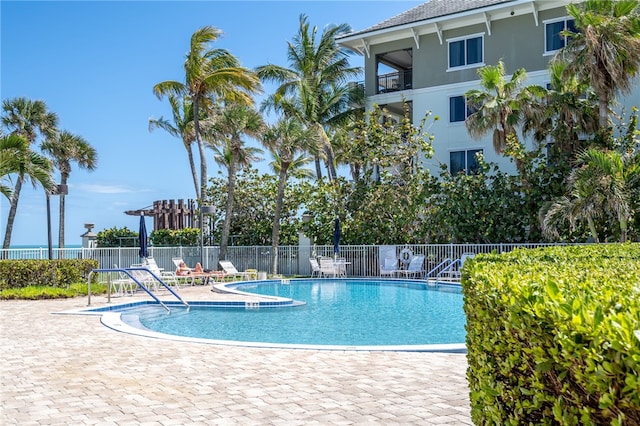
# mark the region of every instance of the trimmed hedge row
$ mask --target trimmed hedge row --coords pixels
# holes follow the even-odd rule
[[[504,254],[479,255],[465,263],[462,279],[464,306],[467,318],[468,377],[473,421],[477,424],[519,425],[524,424],[550,424],[581,425],[585,424],[640,425],[640,337],[634,333],[640,329],[640,244],[625,244],[522,249]]]
[[[0,260],[0,289],[19,288],[30,286],[66,287],[73,283],[85,281],[92,270],[99,268],[99,262],[94,259],[62,259],[58,260]]]

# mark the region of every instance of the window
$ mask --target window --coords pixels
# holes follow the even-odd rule
[[[576,30],[573,19],[562,19],[560,20],[545,22],[545,53],[548,53],[556,51],[566,46],[568,39],[562,36],[561,32],[567,29],[573,32],[576,32]]]
[[[455,96],[450,98],[450,122],[463,122],[469,116],[474,112],[466,102],[466,98],[463,96]]]
[[[483,149],[477,149],[473,150],[468,150],[456,151],[450,152],[450,174],[456,174],[461,172],[466,173],[472,173],[478,169],[478,162],[476,156],[477,153],[483,154]]]
[[[477,35],[470,38],[450,40],[448,41],[449,49],[449,68],[455,68],[468,66],[483,63],[483,35]]]

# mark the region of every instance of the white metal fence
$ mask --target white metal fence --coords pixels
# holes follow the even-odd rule
[[[474,253],[507,252],[519,247],[530,248],[553,245],[541,243],[523,244],[421,244],[376,246],[366,245],[350,245],[340,246],[339,256],[349,262],[346,275],[354,277],[379,276],[382,251],[394,253],[400,262],[413,255],[425,255],[424,269],[428,271],[447,258],[454,260],[459,259],[465,253]],[[122,247],[120,248],[73,248],[53,249],[53,259],[76,259],[81,258],[98,260],[100,268],[125,267],[141,262],[137,247]],[[279,246],[278,272],[283,275],[290,276],[300,275],[307,276],[311,274],[309,258],[321,256],[335,256],[333,245],[323,246]],[[200,247],[149,247],[149,255],[154,257],[159,266],[167,270],[175,269],[172,258],[181,256],[190,267],[202,259],[204,269],[218,269],[219,247],[204,247],[201,255]],[[230,246],[227,250],[227,259],[233,263],[238,270],[255,269],[259,271],[271,272],[272,259],[271,247],[259,246]],[[48,259],[48,248],[34,249],[0,249],[0,259]]]

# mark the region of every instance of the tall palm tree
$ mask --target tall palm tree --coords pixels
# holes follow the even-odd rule
[[[578,158],[578,167],[573,170],[569,179],[570,189],[569,195],[556,201],[543,217],[543,230],[548,236],[557,237],[557,224],[566,219],[573,228],[575,221],[583,220],[587,221],[591,234],[596,242],[600,241],[596,229],[596,219],[608,219],[607,212],[613,212],[620,231],[620,241],[624,243],[627,239],[628,222],[632,214],[632,199],[640,196],[637,192],[638,184],[640,177],[640,155],[615,151],[603,151],[596,149],[589,149],[580,154]]]
[[[179,97],[170,94],[168,98],[171,108],[173,122],[161,117],[157,119],[149,118],[149,131],[159,128],[164,130],[171,135],[181,139],[188,156],[188,159],[193,181],[196,199],[200,196],[199,190],[198,175],[192,149],[192,145],[195,139],[194,129],[193,110],[192,103],[185,97]]]
[[[475,111],[466,118],[465,125],[470,135],[474,138],[480,138],[490,133],[493,133],[493,145],[496,152],[502,154],[507,147],[507,141],[510,136],[519,141],[516,130],[522,116],[522,85],[526,77],[526,71],[522,68],[515,71],[508,82],[505,78],[505,69],[503,61],[499,61],[496,66],[488,65],[479,69],[478,73],[483,90],[474,89],[467,91],[465,95],[468,103]]]
[[[220,251],[219,257],[222,260],[226,259],[226,255],[230,231],[231,221],[233,213],[234,195],[238,165],[241,159],[247,156],[244,154],[245,144],[242,138],[245,136],[259,140],[261,138],[265,125],[264,121],[260,113],[246,104],[229,103],[220,111],[219,115],[213,124],[213,132],[218,135],[217,140],[227,140],[229,144],[229,148],[231,156],[228,168],[228,191],[225,212],[225,217],[221,234]]]
[[[59,184],[67,185],[68,179],[72,169],[71,165],[73,161],[82,169],[93,171],[97,165],[97,152],[84,138],[66,131],[62,131],[53,138],[46,139],[41,147],[44,152],[49,154],[53,161],[53,165],[59,170],[61,179]],[[59,248],[64,248],[65,216],[65,193],[60,193],[59,220]]]
[[[57,123],[58,119],[56,114],[49,111],[45,103],[39,100],[34,101],[26,98],[14,98],[3,101],[1,122],[3,126],[11,133],[22,137],[31,145],[35,142],[39,134],[44,137],[53,137],[57,132]],[[3,249],[9,248],[22,185],[28,169],[22,169],[18,174],[11,199],[4,240],[3,245]],[[31,180],[35,187],[39,184],[40,179]]]
[[[599,111],[599,127],[604,130],[609,128],[608,112],[611,101],[619,93],[629,93],[633,87],[633,81],[640,67],[640,3],[636,0],[588,0],[583,3],[566,5],[568,13],[574,21],[577,32],[565,31],[564,35],[570,37],[566,47],[559,51],[555,59],[567,63],[566,74],[576,76],[582,81],[588,82],[598,97]]]
[[[159,83],[152,88],[158,98],[171,94],[178,96],[186,96],[192,102],[195,140],[198,146],[200,159],[200,183],[197,193],[200,203],[207,181],[207,171],[205,147],[201,136],[200,121],[200,109],[207,106],[216,101],[231,101],[250,105],[254,103],[251,95],[260,92],[261,88],[259,79],[252,71],[240,66],[238,59],[225,49],[208,49],[209,43],[216,41],[223,34],[220,30],[210,26],[206,26],[197,30],[191,37],[190,49],[186,56],[184,65],[185,75],[185,81],[181,82],[170,80]]]
[[[294,160],[299,153],[306,150],[308,146],[315,142],[314,137],[315,135],[307,130],[299,120],[288,118],[280,119],[280,120],[266,131],[264,137],[264,143],[279,160],[279,179],[272,232],[272,273],[277,275],[278,265],[278,255],[280,224],[280,220],[283,204],[288,172]]]
[[[299,30],[292,42],[288,43],[288,51],[289,68],[270,64],[258,67],[256,71],[262,80],[279,84],[276,92],[265,99],[262,110],[273,109],[287,116],[296,118],[305,123],[307,127],[317,135],[317,139],[321,143],[329,179],[333,181],[336,177],[336,168],[332,145],[325,128],[333,120],[350,110],[360,108],[359,103],[354,109],[353,102],[362,100],[362,89],[348,82],[360,75],[361,67],[351,67],[348,61],[349,50],[338,45],[335,40],[336,36],[350,31],[350,27],[346,24],[327,26],[317,41],[317,27],[311,28],[306,15],[301,15],[299,21]],[[321,170],[316,166],[317,177],[321,177]]]
[[[46,190],[53,186],[51,175],[52,164],[47,158],[29,149],[29,144],[26,139],[21,136],[14,134],[9,135],[0,137],[0,177],[3,179],[9,179],[10,175],[16,174],[21,175],[34,182],[34,186],[38,184],[42,185]],[[13,192],[10,184],[0,183],[0,192],[10,200]]]

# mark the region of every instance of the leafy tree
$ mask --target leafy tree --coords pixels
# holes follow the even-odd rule
[[[47,138],[41,147],[44,152],[49,154],[53,160],[54,166],[59,170],[61,178],[60,185],[67,185],[68,179],[72,169],[70,163],[75,162],[81,168],[91,171],[95,170],[97,163],[97,151],[83,138],[66,131],[62,131],[52,138]],[[59,223],[59,247],[64,248],[65,200],[65,194],[60,194]]]
[[[15,98],[3,100],[1,123],[10,133],[24,138],[30,145],[34,144],[39,134],[45,137],[53,137],[57,132],[57,115],[47,110],[46,104],[39,100],[33,101],[26,98]],[[25,175],[30,169],[26,168],[19,171],[11,199],[10,208],[7,220],[3,249],[8,249],[10,245],[11,237],[20,194]],[[36,186],[44,181],[36,179],[31,182]],[[49,188],[53,185],[53,181],[48,181]],[[22,164],[26,166],[29,161],[21,161]]]
[[[170,247],[189,246],[199,246],[200,242],[200,229],[196,228],[186,228],[177,230],[163,229],[153,230],[150,235],[150,240],[154,246],[166,246]]]
[[[184,64],[185,76],[185,83],[169,80],[154,85],[153,90],[158,98],[171,94],[178,96],[185,96],[192,103],[195,140],[199,148],[200,162],[200,186],[197,192],[198,198],[202,199],[202,191],[206,188],[207,180],[207,170],[205,148],[201,135],[200,122],[200,107],[210,107],[214,101],[228,101],[250,105],[254,102],[250,95],[260,92],[260,82],[256,75],[251,71],[240,66],[238,59],[225,49],[208,49],[208,44],[216,40],[222,35],[221,31],[210,26],[204,26],[192,34],[190,48]]]
[[[138,233],[130,230],[127,227],[121,228],[112,227],[98,232],[96,238],[97,247],[136,247],[138,244]]]
[[[317,41],[316,37],[318,30],[315,26],[311,28],[307,16],[301,15],[299,21],[299,30],[292,42],[288,43],[287,54],[290,68],[270,64],[258,67],[257,72],[261,80],[280,84],[275,93],[266,98],[262,106],[263,110],[273,109],[289,117],[293,117],[305,123],[309,130],[314,132],[321,147],[327,168],[329,180],[333,180],[337,177],[333,148],[325,128],[333,121],[347,118],[354,102],[362,98],[362,89],[348,83],[360,74],[360,68],[350,66],[348,60],[349,50],[338,45],[335,40],[336,36],[350,31],[350,27],[345,24],[327,26]],[[321,171],[317,164],[316,169],[317,177],[321,178]]]
[[[278,185],[277,177],[266,174],[259,175],[257,170],[252,168],[246,168],[239,173],[234,194],[234,209],[230,229],[230,244],[235,245],[270,245],[272,236],[273,216]],[[305,200],[312,191],[309,184],[304,182],[294,183],[288,182],[285,191],[283,206],[281,215],[280,244],[285,245],[298,245],[298,232],[300,228],[299,213]],[[224,212],[227,196],[227,180],[220,178],[212,178],[208,190],[212,205],[216,206],[219,212]],[[216,237],[219,238],[224,217],[222,215],[217,218]]]
[[[169,94],[168,99],[171,107],[173,123],[170,121],[161,117],[157,119],[149,118],[149,131],[153,131],[156,127],[164,130],[173,136],[181,139],[187,153],[195,191],[196,198],[200,198],[200,195],[197,171],[193,155],[192,145],[195,138],[194,131],[193,108],[192,104],[185,96],[179,97]]]
[[[567,76],[576,76],[581,81],[588,82],[598,97],[599,113],[599,125],[602,130],[610,131],[609,120],[609,106],[617,93],[629,93],[633,87],[634,78],[640,66],[640,3],[636,0],[588,0],[579,4],[567,4],[567,12],[574,22],[577,32],[565,31],[563,35],[570,37],[569,42],[557,55],[556,60],[568,63],[565,72]]]

